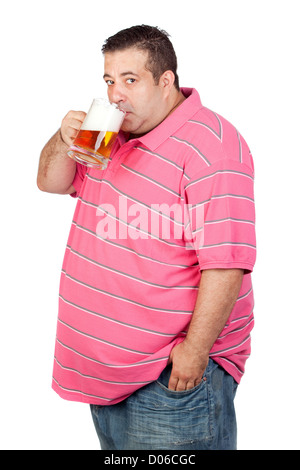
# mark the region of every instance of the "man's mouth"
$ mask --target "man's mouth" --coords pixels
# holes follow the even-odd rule
[[[126,114],[126,116],[132,112],[132,111],[121,106],[118,108]]]

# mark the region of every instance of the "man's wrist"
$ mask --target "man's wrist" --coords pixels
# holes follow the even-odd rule
[[[193,335],[192,334],[189,338],[188,334],[184,341],[185,345],[184,345],[186,350],[192,355],[193,355],[198,358],[203,358],[204,360],[209,356],[210,350],[211,348],[207,346],[206,342],[202,342],[199,338],[200,337],[193,337]]]

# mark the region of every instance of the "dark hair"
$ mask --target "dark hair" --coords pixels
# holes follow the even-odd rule
[[[145,67],[152,73],[155,83],[158,84],[160,76],[166,71],[170,70],[174,73],[175,77],[174,85],[179,92],[179,79],[177,73],[177,59],[174,49],[167,32],[156,27],[141,25],[125,29],[108,38],[102,47],[103,54],[122,50],[129,48],[136,48],[144,51],[148,51],[148,59]]]

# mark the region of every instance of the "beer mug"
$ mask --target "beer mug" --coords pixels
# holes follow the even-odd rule
[[[81,127],[72,145],[67,152],[70,157],[80,163],[90,167],[105,169],[107,166],[112,148],[122,124],[125,116],[125,112],[118,108],[117,104],[111,103],[105,99],[94,99]]]

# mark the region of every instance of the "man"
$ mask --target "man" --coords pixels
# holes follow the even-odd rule
[[[179,88],[176,55],[167,34],[157,28],[142,25],[121,31],[107,40],[103,47],[104,59],[104,75],[110,101],[117,104],[127,113],[106,170],[88,169],[70,159],[66,153],[85,117],[85,112],[69,112],[62,122],[61,128],[46,145],[41,154],[37,185],[44,191],[77,196],[78,200],[63,263],[53,380],[53,388],[62,398],[89,403],[102,449],[236,449],[236,424],[233,400],[250,352],[250,335],[253,325],[253,298],[251,275],[255,260],[253,177],[252,157],[245,141],[236,129],[223,118],[203,106],[196,90]]]

